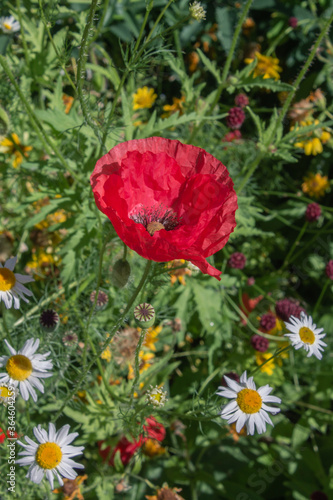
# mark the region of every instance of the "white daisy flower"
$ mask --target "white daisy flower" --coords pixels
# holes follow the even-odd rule
[[[34,386],[42,393],[44,393],[44,388],[43,383],[38,379],[52,376],[52,372],[48,372],[53,366],[52,361],[45,359],[49,356],[50,352],[43,354],[35,354],[39,344],[39,339],[32,339],[27,340],[21,349],[17,351],[5,340],[5,344],[10,352],[11,356],[0,356],[0,368],[5,367],[6,372],[0,372],[0,385],[8,384],[15,388],[19,387],[20,394],[24,400],[28,400],[30,394],[34,401],[37,402],[37,395]]]
[[[217,394],[233,400],[222,409],[221,418],[226,419],[229,424],[236,422],[236,431],[240,432],[244,425],[246,424],[248,434],[253,435],[256,427],[259,435],[266,431],[266,423],[273,424],[267,412],[274,414],[278,413],[281,409],[272,407],[266,405],[266,403],[281,403],[281,399],[277,397],[269,395],[272,389],[268,384],[257,389],[252,377],[247,378],[246,370],[240,378],[239,383],[226,376],[223,377],[229,387],[220,386]]]
[[[167,400],[167,392],[157,386],[156,385],[154,389],[150,384],[150,388],[147,392],[146,397],[146,403],[152,405],[156,407],[163,407],[165,403]]]
[[[16,389],[18,388],[13,387],[8,383],[6,384],[0,384],[0,403],[2,403],[6,407],[9,403],[14,402],[20,392]]]
[[[4,267],[0,262],[0,303],[2,299],[7,309],[11,308],[13,300],[14,302],[14,308],[18,309],[20,305],[20,298],[22,298],[25,302],[29,302],[24,295],[32,296],[34,294],[24,286],[23,283],[27,283],[35,281],[31,276],[24,275],[16,273],[14,275],[13,271],[18,257],[12,257],[5,262]]]
[[[20,24],[19,22],[15,20],[13,16],[8,16],[10,17],[1,17],[0,20],[0,30],[1,30],[5,33],[12,33],[16,32],[20,30]]]
[[[25,457],[15,461],[20,466],[30,465],[28,472],[26,477],[38,485],[41,482],[45,475],[49,482],[52,490],[54,489],[54,477],[58,479],[60,486],[64,484],[61,476],[72,480],[76,478],[78,474],[74,471],[74,467],[82,469],[85,467],[71,459],[83,453],[84,446],[73,446],[69,444],[78,436],[78,433],[72,433],[68,434],[70,427],[68,424],[64,426],[57,432],[54,424],[49,423],[49,429],[48,433],[39,425],[32,430],[39,443],[38,445],[27,436],[25,436],[26,444],[18,440],[17,443],[26,449],[18,454]]]
[[[289,318],[290,323],[285,323],[287,330],[293,333],[285,334],[285,336],[289,337],[293,347],[297,350],[303,347],[308,353],[307,357],[309,357],[313,354],[320,360],[322,359],[322,355],[320,351],[324,351],[323,347],[328,345],[321,340],[321,339],[325,337],[327,333],[322,333],[324,328],[316,328],[316,324],[314,324],[311,316],[306,316],[305,312],[301,312],[300,319],[293,316]]]

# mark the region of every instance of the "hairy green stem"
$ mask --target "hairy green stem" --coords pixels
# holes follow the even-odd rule
[[[290,257],[291,257],[296,247],[299,243],[308,226],[309,222],[307,221],[306,220],[298,235],[292,246],[289,251],[280,269],[280,271],[283,271],[288,265],[290,261]]]
[[[63,61],[62,62],[61,56],[52,36],[50,29],[49,24],[46,19],[45,14],[43,9],[42,0],[38,0],[39,2],[40,11],[41,15],[41,18],[46,30],[51,43],[61,67],[64,72],[67,79],[69,83],[72,87],[75,93],[76,94],[77,94],[77,90],[75,85],[73,81],[66,68],[66,66]],[[19,0],[16,1],[19,2]]]
[[[5,339],[7,336],[12,346],[13,344],[13,340],[10,334],[7,323],[5,318],[6,312],[6,308],[4,302],[2,302],[2,320],[4,332],[4,334],[2,338]]]
[[[81,182],[81,178],[71,169],[55,144],[50,138],[50,137],[46,132],[20,88],[16,82],[15,78],[5,58],[0,54],[0,63],[15,89],[25,108],[26,112],[35,131],[40,140],[44,146],[46,151],[52,156],[53,152],[67,172],[68,171],[71,175],[77,182]]]
[[[140,353],[142,345],[144,341],[147,330],[142,329],[140,333],[140,337],[136,348],[135,355],[134,373],[134,377],[130,398],[130,406],[134,407],[133,406],[133,401],[134,395],[137,389],[139,384],[140,370]]]
[[[25,59],[27,67],[28,65],[29,67],[29,54],[25,36],[23,25],[23,19],[22,15],[21,8],[20,0],[16,0],[17,13],[19,22],[20,24],[20,30]]]
[[[99,128],[90,115],[89,105],[88,105],[84,95],[83,85],[84,81],[85,73],[85,68],[87,57],[87,51],[89,44],[88,42],[89,38],[89,33],[92,28],[93,24],[94,16],[97,8],[98,0],[92,0],[89,11],[86,26],[85,26],[81,41],[78,61],[77,68],[77,93],[83,115],[87,124],[91,127],[102,146],[102,141],[100,135]]]

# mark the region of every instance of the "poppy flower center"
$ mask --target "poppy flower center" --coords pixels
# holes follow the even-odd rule
[[[30,376],[32,372],[32,364],[29,358],[20,354],[16,354],[18,355],[11,356],[8,360],[6,364],[6,370],[8,374],[13,380],[22,381],[26,380]]]
[[[250,389],[242,389],[237,395],[237,402],[239,407],[244,413],[249,414],[257,413],[260,409],[262,405],[262,398],[256,390]]]
[[[12,289],[15,286],[16,280],[15,276],[13,272],[6,268],[1,268],[0,271],[0,291],[5,292]]]
[[[162,205],[158,205],[160,206],[150,208],[142,207],[136,211],[132,211],[130,218],[135,222],[144,226],[148,233],[153,237],[154,233],[164,229],[168,231],[175,229],[179,224],[180,220],[175,212],[171,209],[166,208]]]
[[[41,468],[46,469],[52,469],[59,465],[61,461],[62,457],[62,452],[60,447],[55,443],[47,442],[40,445],[39,446],[36,453],[36,461]]]
[[[306,327],[301,327],[299,333],[300,338],[303,343],[308,344],[313,344],[315,341],[315,336],[312,330]]]

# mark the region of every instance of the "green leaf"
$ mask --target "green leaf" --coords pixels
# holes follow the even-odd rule
[[[216,289],[208,288],[208,286],[202,286],[199,281],[192,280],[191,285],[194,295],[196,305],[196,309],[199,315],[200,320],[204,330],[208,332],[213,332],[216,328],[215,324],[219,324],[220,320],[220,310],[222,298],[220,293],[218,293]]]
[[[76,410],[68,406],[66,406],[63,411],[65,415],[72,419],[74,421],[80,424],[89,424],[90,419],[89,415],[82,413],[82,411],[78,410]]]
[[[198,48],[197,51],[199,55],[202,62],[207,69],[207,70],[211,72],[216,79],[219,84],[221,83],[221,74],[219,70],[217,69],[215,61],[211,61],[208,57],[206,57],[204,53]]]
[[[78,116],[72,113],[67,115],[63,110],[55,109],[49,109],[47,110],[35,110],[37,117],[44,122],[48,124],[55,130],[59,132],[63,132],[80,126],[84,123]]]
[[[253,112],[251,108],[248,106],[246,106],[246,109],[249,113],[257,129],[259,140],[261,142],[263,142],[263,129],[259,116]]]
[[[254,87],[258,87],[267,89],[278,92],[285,91],[291,91],[295,89],[292,85],[282,82],[278,80],[270,79],[271,78],[266,79],[262,76],[258,76],[254,78],[251,76],[243,79],[234,85],[235,88],[243,88],[247,91],[250,91]]]
[[[218,24],[218,28],[217,35],[225,51],[227,52],[230,50],[234,33],[234,29],[236,17],[234,10],[229,7],[221,7],[223,8],[218,7],[215,12],[216,12],[215,16]]]

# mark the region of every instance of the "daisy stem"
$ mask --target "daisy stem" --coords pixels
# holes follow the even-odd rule
[[[27,45],[24,31],[22,21],[23,21],[21,7],[20,0],[16,0],[16,5],[18,18],[20,25],[20,29],[24,54],[27,67],[28,65],[29,67],[29,54]]]
[[[222,92],[226,86],[227,78],[234,54],[240,32],[243,24],[253,1],[254,0],[247,0],[246,4],[245,4],[236,27],[234,33],[230,49],[228,53],[227,59],[224,65],[221,80],[217,89],[215,97],[210,107],[209,108],[208,115],[211,115],[221,96]],[[198,126],[194,127],[189,139],[187,143],[192,143],[200,130],[202,126],[203,122],[200,122]]]
[[[137,389],[139,384],[140,370],[140,361],[139,357],[141,348],[144,341],[147,330],[143,329],[142,329],[140,333],[140,337],[136,348],[135,355],[134,376],[133,384],[130,397],[130,404],[132,408],[134,406],[133,403],[134,394]]]
[[[328,277],[323,287],[315,305],[313,311],[313,315],[315,315],[320,305],[326,291],[329,284],[331,280]]]
[[[8,338],[11,344],[12,346],[13,344],[13,340],[10,334],[7,323],[6,322],[5,316],[6,314],[6,308],[4,302],[2,302],[2,314],[3,326],[5,334],[4,333],[3,339]]]
[[[50,156],[55,155],[66,171],[68,171],[75,180],[80,183],[81,179],[67,164],[65,159],[60,152],[57,146],[53,142],[48,135],[44,129],[41,123],[35,114],[31,106],[18,85],[12,72],[5,58],[0,54],[0,63],[16,91],[24,106],[28,116],[37,136]]]
[[[281,349],[278,349],[273,355],[260,365],[252,372],[251,376],[252,376],[265,365],[271,361],[275,358],[276,358],[283,352],[287,351],[291,349],[291,346],[289,345]],[[285,342],[285,338],[280,340],[284,340]]]
[[[280,273],[281,272],[288,266],[290,258],[292,255],[296,247],[299,243],[308,226],[309,222],[307,221],[306,220],[298,235],[284,261],[280,269]]]

